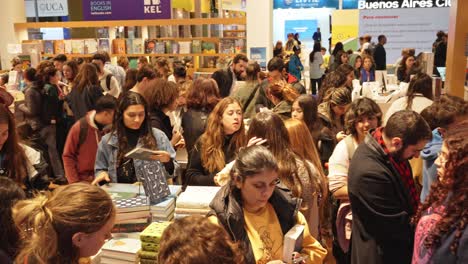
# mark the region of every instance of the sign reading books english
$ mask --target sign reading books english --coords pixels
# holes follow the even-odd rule
[[[400,0],[396,1],[384,0],[359,0],[358,5],[358,9],[387,9],[410,8],[425,8],[446,7],[451,7],[451,0]]]
[[[127,20],[150,19],[171,19],[171,0],[132,0],[132,8],[129,8],[128,4],[128,0],[82,0],[83,8],[83,14],[84,20],[92,21],[95,20]]]

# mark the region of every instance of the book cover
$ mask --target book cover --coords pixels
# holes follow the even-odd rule
[[[159,54],[165,54],[166,52],[166,47],[164,42],[156,42],[155,45],[154,53]]]
[[[216,52],[216,44],[213,42],[207,41],[203,41],[202,44],[202,53],[207,54],[215,54]]]
[[[171,49],[173,54],[178,54],[180,53],[179,48],[180,50],[180,46],[178,42],[174,41],[172,42],[171,43]]]
[[[117,213],[125,212],[142,211],[146,210],[149,211],[149,206],[148,198],[144,196],[140,196],[132,198],[126,199],[113,200],[117,210]]]
[[[141,242],[142,251],[157,252],[159,251],[159,244],[148,242]]]
[[[64,40],[55,40],[54,43],[54,53],[57,54],[64,54],[65,52],[65,44]]]
[[[104,39],[99,39],[98,42],[98,50],[101,51],[110,52],[110,44],[109,39],[106,39],[102,38]]]
[[[152,160],[151,157],[153,155],[157,154],[158,152],[157,150],[153,150],[142,147],[137,147],[132,150],[126,153],[125,156],[127,158],[142,160]]]
[[[135,39],[133,39],[133,54],[144,54],[144,43],[143,39],[139,38]]]
[[[177,199],[176,208],[200,209],[209,209],[209,205],[212,200],[218,191],[219,191],[220,187],[210,186],[187,186],[186,190],[180,194],[180,195]]]
[[[245,39],[236,39],[235,42],[235,53],[246,53],[246,46]]]
[[[165,46],[165,53],[170,54],[174,53],[172,51],[172,41],[168,40],[167,40],[163,42]]]
[[[129,54],[134,54],[133,45],[133,39],[127,38],[129,39],[125,39],[126,43],[126,53]]]
[[[170,222],[152,222],[140,235],[140,240],[143,242],[147,242],[152,243],[159,244],[160,239],[165,229],[169,226]]]
[[[71,54],[72,52],[72,40],[64,40],[64,53],[67,54]]]
[[[97,39],[86,39],[84,40],[85,50],[85,54],[93,54],[97,52],[98,50],[98,44],[96,40]]]
[[[141,241],[137,239],[129,238],[113,238],[104,244],[102,248],[102,257],[106,257],[130,261],[135,261],[137,258],[137,254],[141,249]]]
[[[43,48],[44,54],[54,54],[54,41],[52,40],[44,40],[43,43]]]
[[[219,44],[219,52],[225,54],[233,54],[235,51],[235,41],[232,39],[220,39]]]
[[[71,42],[72,49],[72,53],[75,54],[84,54],[84,41],[80,39],[81,40],[75,39],[74,38]]]
[[[283,261],[287,262],[287,263],[292,260],[291,259],[293,252],[300,252],[302,248],[303,235],[304,231],[304,225],[297,224],[291,228],[284,236],[283,249]]]
[[[195,54],[203,52],[201,50],[201,40],[192,40],[192,50],[191,52]]]
[[[142,160],[141,165],[135,168],[136,174],[141,176],[141,181],[143,185],[146,194],[152,204],[158,203],[162,201],[166,197],[170,195],[170,191],[168,186],[167,181],[168,174],[163,165],[159,162]]]
[[[182,54],[190,54],[191,52],[191,46],[192,42],[188,41],[182,41],[180,42],[179,43],[179,53]]]
[[[113,39],[112,43],[113,49],[113,53],[116,54],[126,54],[126,45],[125,39],[121,39],[120,38],[116,39]]]
[[[146,39],[144,45],[145,45],[144,50],[145,48],[145,54],[150,54],[157,53],[156,51],[157,41],[153,39]]]

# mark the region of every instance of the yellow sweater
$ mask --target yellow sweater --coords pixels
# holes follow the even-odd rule
[[[274,260],[282,260],[283,256],[283,235],[279,221],[272,205],[268,203],[266,207],[257,213],[250,213],[244,210],[245,228],[253,250],[256,262],[256,263],[261,264]],[[327,252],[314,237],[310,234],[307,222],[302,213],[298,212],[297,219],[297,224],[301,224],[305,226],[301,254],[309,256],[305,263],[311,264],[322,263],[327,253]],[[208,218],[214,223],[219,224],[218,220],[215,215]]]

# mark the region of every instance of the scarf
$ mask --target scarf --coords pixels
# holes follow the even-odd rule
[[[409,164],[406,160],[404,161],[399,161],[395,160],[388,149],[385,145],[382,134],[383,126],[375,130],[373,134],[373,138],[377,141],[387,155],[392,165],[398,172],[406,188],[410,195],[411,201],[412,206],[414,211],[412,212],[416,212],[419,204],[419,195],[416,189],[414,181]]]

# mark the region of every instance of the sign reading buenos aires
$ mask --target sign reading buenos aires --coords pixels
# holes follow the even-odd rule
[[[425,8],[446,7],[451,7],[451,0],[359,0],[358,5],[358,9],[387,9],[410,8]]]
[[[82,0],[83,6],[83,14],[84,20],[92,21],[93,20],[127,20],[150,19],[171,19],[171,0],[134,0],[130,1],[126,0]]]

